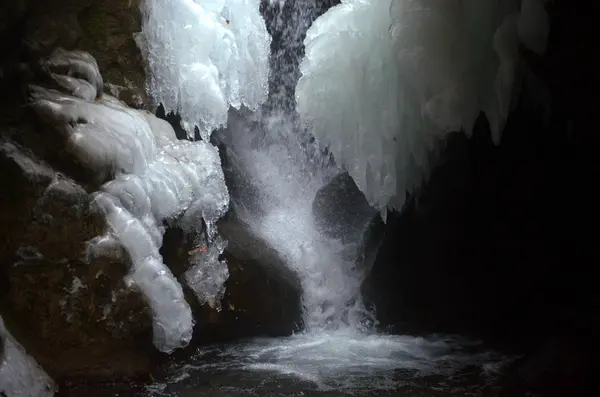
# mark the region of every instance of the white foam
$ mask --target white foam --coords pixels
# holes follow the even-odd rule
[[[249,390],[258,395],[264,395],[276,387],[291,391],[333,391],[342,395],[361,395],[385,391],[422,390],[426,396],[434,390],[450,391],[464,387],[466,382],[474,391],[488,383],[508,361],[506,357],[496,353],[482,350],[480,344],[448,336],[423,337],[365,334],[346,329],[333,332],[316,332],[284,338],[257,339],[224,347],[209,347],[200,349],[192,361],[193,365],[186,364],[176,370],[163,395],[196,387],[190,380],[196,379],[194,372],[220,374],[219,390],[231,386],[231,395],[243,395]],[[467,380],[461,372],[470,367]],[[240,375],[244,380],[243,387],[239,389]],[[494,365],[495,371],[489,370]]]

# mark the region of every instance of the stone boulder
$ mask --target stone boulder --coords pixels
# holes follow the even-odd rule
[[[337,175],[326,185],[319,189],[312,203],[314,221],[321,232],[330,237],[336,238],[345,241],[356,241],[367,225],[375,216],[377,212],[374,208],[369,205],[364,195],[359,189],[350,175],[346,172],[342,172]]]
[[[297,275],[288,269],[280,255],[265,242],[253,235],[248,227],[234,218],[228,217],[218,222],[219,233],[229,241],[224,253],[229,269],[229,277],[225,284],[225,293],[221,303],[221,311],[206,305],[200,306],[193,297],[193,292],[186,287],[186,292],[195,314],[196,324],[191,345],[231,341],[256,336],[287,336],[298,330],[301,324],[301,287]],[[185,239],[183,231],[177,228],[167,230],[161,250],[165,262],[176,274],[180,274],[188,265],[190,244],[182,246],[180,242]]]
[[[0,147],[0,163],[3,171],[0,175],[0,185],[11,186],[0,193],[0,210],[2,245],[0,257],[10,288],[0,307],[16,337],[48,372],[58,379],[82,376],[128,376],[150,369],[151,335],[150,316],[140,294],[129,289],[122,280],[128,272],[125,263],[107,259],[88,262],[85,257],[87,241],[105,232],[106,225],[102,215],[92,207],[90,197],[83,188],[72,180],[57,173],[32,153],[16,144],[6,141]]]
[[[326,185],[319,189],[313,201],[312,208],[313,219],[319,230],[325,235],[339,240],[343,242],[357,245],[357,265],[363,272],[368,272],[374,263],[376,254],[383,235],[384,224],[377,210],[370,206],[364,195],[359,189],[354,181],[346,171],[337,175]]]

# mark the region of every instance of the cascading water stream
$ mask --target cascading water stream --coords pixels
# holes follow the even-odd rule
[[[361,275],[355,267],[357,241],[343,242],[323,235],[315,224],[312,204],[318,191],[337,170],[330,166],[325,165],[303,148],[294,137],[298,135],[292,123],[279,122],[275,130],[263,121],[259,132],[238,126],[228,129],[225,137],[228,147],[228,155],[234,157],[237,167],[243,167],[259,194],[260,203],[246,203],[247,196],[232,197],[233,206],[237,209],[237,214],[252,230],[285,258],[287,266],[298,275],[302,286],[304,327],[307,332],[346,329],[358,330],[369,317],[365,309],[360,295]],[[252,140],[238,140],[239,136],[252,137],[256,134],[269,134],[271,139],[263,139],[260,144],[251,144]],[[293,139],[275,139],[274,134],[287,134]]]
[[[312,205],[318,190],[341,170],[333,165],[308,132],[298,123],[294,97],[299,74],[298,67],[303,54],[302,43],[312,22],[334,3],[312,0],[293,2],[271,2],[262,10],[269,22],[270,33],[274,40],[270,59],[269,98],[258,113],[235,118],[237,123],[230,121],[226,130],[219,137],[226,145],[229,156],[234,156],[238,169],[244,169],[246,177],[258,190],[261,203],[251,203],[245,195],[232,196],[232,206],[239,209],[237,214],[256,233],[286,258],[286,265],[299,276],[302,286],[304,327],[306,332],[316,332],[326,330],[366,331],[366,325],[373,323],[371,314],[365,310],[360,291],[362,274],[355,267],[358,241],[342,241],[322,234],[316,224]]]
[[[280,11],[271,29],[282,29],[278,45],[282,56],[272,56],[270,64],[270,97],[265,97],[269,37],[258,11],[259,1],[209,1],[175,0],[168,4],[152,0],[146,2],[146,20],[142,42],[150,68],[150,91],[155,101],[164,103],[167,108],[179,110],[190,131],[194,123],[199,125],[201,138],[208,139],[213,128],[226,124],[226,105],[256,109],[258,104],[268,98],[267,104],[251,117],[258,121],[258,128],[248,128],[242,124],[236,129],[230,127],[223,138],[230,155],[234,156],[260,194],[260,206],[264,211],[252,211],[257,205],[247,205],[247,211],[238,214],[251,229],[285,257],[289,268],[299,276],[303,288],[304,324],[307,331],[346,328],[357,329],[365,313],[360,296],[360,275],[354,269],[356,242],[344,243],[324,236],[316,229],[311,206],[317,192],[337,170],[327,164],[318,148],[295,119],[293,97],[301,54],[298,50],[308,27],[320,10],[317,1],[273,4]],[[292,25],[283,20],[281,12],[285,9],[292,12]],[[211,240],[219,241],[214,234],[209,236]]]
[[[163,103],[167,109],[180,111],[188,126],[199,124],[202,138],[208,140],[213,129],[226,125],[228,104],[237,110],[229,112],[227,128],[216,137],[227,149],[228,161],[252,189],[252,193],[231,194],[231,209],[246,225],[285,258],[286,265],[298,275],[302,285],[304,332],[291,337],[239,343],[224,350],[208,348],[200,351],[194,363],[178,369],[172,385],[162,385],[160,394],[199,386],[182,382],[191,370],[236,377],[248,370],[260,371],[301,380],[319,388],[351,391],[392,389],[407,381],[406,375],[398,376],[394,370],[409,371],[412,375],[450,375],[468,364],[479,366],[481,374],[493,367],[482,365],[492,358],[489,354],[466,356],[457,346],[465,347],[455,339],[430,339],[376,334],[372,314],[364,307],[360,292],[363,273],[356,268],[357,238],[343,241],[324,235],[316,225],[312,205],[318,190],[326,184],[339,172],[298,121],[293,98],[299,72],[298,64],[303,55],[302,41],[310,24],[327,7],[317,0],[263,2],[263,10],[270,20],[270,33],[275,41],[268,66],[268,44],[272,41],[258,12],[259,0],[172,0],[168,6],[157,0],[146,0],[145,41],[151,76],[151,93],[155,101]],[[259,376],[247,385],[239,384],[224,395],[242,395],[244,387],[252,387],[259,394],[265,378]],[[343,143],[333,141],[344,165],[350,157],[343,150]],[[338,12],[352,11],[353,3],[369,8],[370,2],[347,2]],[[302,91],[305,111],[315,111],[307,97],[306,82]],[[408,143],[425,152],[428,137]],[[371,202],[378,202],[377,193],[371,192]],[[342,114],[338,123],[343,127],[346,120]],[[267,78],[270,67],[269,93],[267,97]],[[367,179],[358,184],[361,188],[370,183]],[[387,121],[383,119],[377,122],[388,128]],[[311,37],[316,47],[319,38]],[[371,10],[380,11],[373,2]],[[355,165],[354,172],[364,165]],[[322,113],[328,106],[320,105]],[[366,170],[372,172],[367,161]]]

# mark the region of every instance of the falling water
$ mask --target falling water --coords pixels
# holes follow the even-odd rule
[[[312,204],[318,189],[322,187],[336,170],[327,166],[320,166],[319,158],[311,157],[295,138],[294,126],[287,122],[278,122],[275,129],[263,123],[260,134],[285,134],[293,139],[262,139],[260,143],[247,146],[245,141],[230,139],[228,154],[235,158],[236,166],[245,169],[253,185],[259,193],[259,203],[247,203],[248,195],[231,198],[238,216],[259,236],[279,252],[286,259],[286,265],[298,275],[303,289],[303,317],[306,331],[332,330],[350,327],[358,329],[368,317],[360,296],[361,274],[355,268],[356,242],[345,242],[323,235],[315,225]],[[246,130],[240,131],[235,128],[230,130],[233,137],[247,136],[252,138],[253,132]]]
[[[328,237],[320,232],[315,222],[312,205],[318,190],[330,181],[331,177],[340,172],[328,159],[308,132],[300,127],[295,113],[294,90],[298,77],[298,64],[302,55],[302,42],[309,26],[326,8],[320,1],[307,1],[275,3],[265,9],[274,40],[270,68],[270,96],[265,106],[258,113],[241,115],[237,112],[231,112],[228,127],[220,137],[227,147],[228,157],[232,157],[236,167],[233,171],[245,170],[245,176],[259,193],[258,198],[244,194],[232,195],[232,205],[243,222],[275,249],[286,259],[286,265],[299,276],[303,290],[303,316],[305,331],[310,332],[346,329],[363,330],[373,322],[362,302],[360,290],[362,274],[355,266],[358,241]]]
[[[397,389],[421,377],[451,376],[468,364],[475,364],[479,374],[488,373],[492,367],[481,366],[491,358],[489,354],[473,356],[466,353],[474,347],[457,339],[436,337],[429,339],[406,336],[380,335],[375,328],[374,316],[363,304],[360,291],[363,274],[356,266],[359,241],[355,238],[341,240],[324,235],[317,226],[312,204],[318,191],[340,172],[306,130],[301,129],[294,106],[294,88],[299,76],[298,63],[303,54],[302,41],[311,22],[328,8],[319,0],[263,2],[263,12],[267,17],[273,38],[269,97],[264,106],[253,112],[246,109],[230,110],[227,127],[212,137],[225,148],[228,167],[235,177],[243,180],[244,189],[231,191],[231,209],[234,215],[284,257],[286,264],[301,280],[304,325],[302,333],[286,338],[262,339],[239,343],[226,347],[210,347],[199,350],[192,362],[172,368],[172,376],[168,382],[152,385],[147,391],[154,395],[182,396],[191,390],[217,396],[260,395],[301,395],[301,390],[334,390],[339,393]],[[199,379],[213,379],[210,385]],[[276,388],[279,394],[268,394]]]

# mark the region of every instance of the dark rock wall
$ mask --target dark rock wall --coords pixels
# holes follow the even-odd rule
[[[473,139],[467,140],[457,136],[448,141],[443,164],[436,170],[421,195],[400,214],[391,214],[372,274],[363,286],[364,295],[377,306],[377,314],[382,326],[405,332],[460,332],[483,338],[500,346],[532,353],[517,365],[514,385],[505,396],[522,395],[526,387],[551,395],[582,395],[595,365],[589,352],[591,339],[600,334],[600,299],[595,271],[598,261],[596,223],[599,180],[597,118],[600,88],[597,31],[600,8],[597,2],[558,0],[551,3],[552,27],[548,52],[542,58],[523,52],[532,70],[549,88],[551,104],[549,123],[536,109],[523,102],[510,117],[501,146],[493,147],[485,118],[479,119]]]
[[[404,306],[418,312],[435,313],[439,307],[441,316],[422,314],[434,322],[455,322],[458,327],[466,321],[477,323],[488,320],[496,326],[520,329],[515,324],[503,321],[522,315],[522,321],[543,329],[547,324],[540,323],[538,316],[557,323],[575,307],[589,313],[598,299],[588,272],[597,256],[593,249],[596,190],[598,167],[593,155],[597,142],[594,107],[598,102],[597,61],[586,55],[593,53],[593,19],[579,14],[598,15],[598,5],[574,6],[557,0],[552,9],[553,22],[549,50],[542,59],[529,58],[530,64],[551,90],[551,118],[546,124],[542,113],[523,102],[511,115],[501,145],[493,146],[485,118],[481,117],[470,141],[457,135],[449,140],[442,164],[435,172],[419,198],[413,201],[402,214],[391,214],[385,244],[381,250],[373,277],[384,267],[397,271],[397,281],[408,287],[404,305],[385,311],[401,319]],[[453,312],[464,305],[473,316],[454,318]],[[387,289],[373,282],[372,287],[384,294]],[[457,302],[451,303],[441,298],[449,295]],[[420,281],[411,287],[413,276]]]

